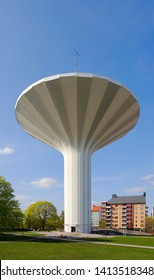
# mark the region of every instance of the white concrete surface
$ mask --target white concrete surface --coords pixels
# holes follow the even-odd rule
[[[64,200],[65,222],[65,231],[70,232],[74,230],[77,232],[89,233],[91,229],[91,155],[97,150],[125,135],[134,127],[137,122],[139,115],[139,106],[137,101],[130,91],[121,85],[106,78],[82,73],[68,73],[49,77],[41,80],[33,84],[24,91],[17,100],[16,107],[16,119],[24,130],[31,135],[58,150],[64,155]]]

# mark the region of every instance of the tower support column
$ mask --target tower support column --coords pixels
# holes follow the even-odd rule
[[[65,232],[74,232],[91,233],[91,169],[91,157],[89,153],[86,149],[81,147],[77,148],[69,147],[64,154],[64,210],[65,208],[64,217],[65,224],[64,228]]]

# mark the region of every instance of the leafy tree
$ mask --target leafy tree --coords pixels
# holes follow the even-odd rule
[[[106,221],[107,220],[103,219],[99,222],[99,228],[104,229],[106,228]]]
[[[0,230],[4,230],[13,229],[21,226],[23,218],[23,215],[19,206],[19,202],[16,200],[15,199],[14,191],[10,183],[5,180],[6,179],[1,176],[0,177]]]
[[[154,218],[150,217],[146,217],[145,222],[145,231],[149,233],[153,232],[154,230]]]
[[[58,215],[57,223],[55,224],[56,226],[56,228],[60,229],[64,229],[64,211],[62,211],[60,215],[59,217]]]
[[[60,223],[62,228],[64,228],[64,211],[62,211],[60,217],[59,216],[60,220]]]
[[[29,229],[34,228],[35,230],[40,229],[46,229],[54,227],[54,226],[57,221],[58,217],[56,207],[51,203],[47,201],[39,201],[35,203],[30,205],[25,211],[25,226],[29,228]]]

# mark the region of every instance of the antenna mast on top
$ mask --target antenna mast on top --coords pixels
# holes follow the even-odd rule
[[[82,50],[78,51],[75,49],[75,54],[74,54],[76,57],[76,61],[75,68],[76,72],[78,72],[79,60],[80,55],[81,51]]]

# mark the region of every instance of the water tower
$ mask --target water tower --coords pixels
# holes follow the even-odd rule
[[[91,155],[97,150],[127,134],[135,125],[139,117],[139,106],[137,101],[128,89],[117,83],[103,77],[82,73],[70,73],[68,74],[61,74],[45,78],[33,84],[23,91],[19,97],[16,104],[16,116],[17,120],[21,126],[27,133],[49,145],[61,152],[64,157],[64,198],[65,228],[65,232],[78,232],[89,233],[91,229]]]

